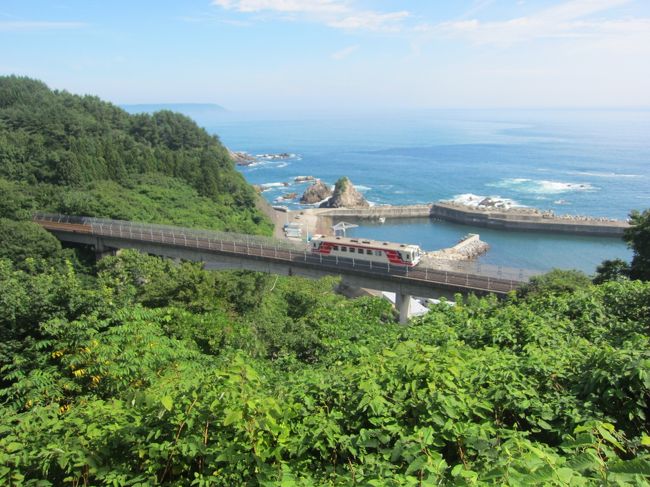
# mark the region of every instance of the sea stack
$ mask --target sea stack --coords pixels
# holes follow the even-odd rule
[[[300,200],[300,203],[305,204],[315,204],[325,200],[332,196],[332,191],[328,185],[324,183],[320,180],[317,180],[314,184],[310,185],[305,191]]]
[[[351,181],[346,177],[341,177],[336,183],[332,197],[320,205],[321,208],[366,208],[370,206],[363,196],[354,187]]]

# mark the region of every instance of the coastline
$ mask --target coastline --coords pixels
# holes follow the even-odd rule
[[[309,208],[301,210],[293,210],[281,211],[274,208],[264,200],[263,211],[271,218],[275,225],[274,237],[285,238],[283,230],[284,224],[292,222],[301,224],[304,236],[316,234],[331,235],[334,221],[347,218],[361,220],[413,218],[431,218],[460,224],[483,227],[506,231],[520,231],[567,234],[571,235],[621,238],[629,225],[626,221],[582,216],[556,215],[551,212],[532,208],[478,208],[456,203],[442,201],[427,205],[389,205],[366,208]]]

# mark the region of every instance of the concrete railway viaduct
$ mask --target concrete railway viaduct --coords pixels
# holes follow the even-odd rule
[[[410,268],[373,263],[353,258],[330,257],[312,254],[306,244],[249,235],[189,229],[185,228],[123,221],[61,215],[37,214],[33,220],[64,242],[91,245],[99,256],[113,253],[118,249],[136,249],[143,252],[175,259],[203,262],[205,268],[214,270],[241,269],[285,275],[292,275],[315,278],[331,275],[341,276],[344,283],[351,286],[382,290],[396,293],[396,306],[399,311],[400,323],[407,323],[411,296],[430,298],[451,297],[456,293],[483,295],[493,293],[503,297],[527,280],[523,271],[461,263],[452,268],[448,264],[437,266],[418,266]]]

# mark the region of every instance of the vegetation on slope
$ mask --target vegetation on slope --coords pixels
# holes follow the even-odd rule
[[[650,281],[650,210],[646,210],[642,212],[635,210],[630,213],[629,219],[631,226],[625,231],[624,238],[633,253],[632,261],[628,263],[620,259],[608,260],[603,261],[598,267],[594,283],[600,283],[612,280],[632,278],[646,281]]]
[[[73,211],[90,216],[109,216],[184,224],[183,218],[194,212],[206,214],[203,219],[192,218],[186,226],[194,224],[209,228],[270,234],[271,226],[255,207],[256,194],[235,169],[226,150],[216,137],[210,135],[185,116],[167,111],[150,114],[130,115],[121,109],[91,96],[79,96],[52,90],[39,81],[10,76],[0,78],[0,186],[13,188],[14,193],[32,195],[31,207],[56,211]]]
[[[650,469],[647,413],[650,397],[650,284],[637,281],[614,282],[550,293],[534,292],[524,298],[459,300],[456,306],[440,305],[408,327],[397,326],[388,303],[370,298],[348,301],[328,291],[333,281],[317,282],[255,274],[205,272],[196,264],[174,262],[127,251],[100,262],[96,280],[84,279],[60,258],[46,262],[30,259],[20,267],[0,259],[1,313],[0,478],[3,483],[65,484],[276,485],[425,485],[441,483],[460,485],[600,485],[646,485]]]

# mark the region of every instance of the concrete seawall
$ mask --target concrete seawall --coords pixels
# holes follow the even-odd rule
[[[601,221],[594,219],[572,219],[563,217],[551,216],[547,217],[539,214],[526,214],[514,211],[509,212],[503,211],[476,210],[466,207],[459,207],[455,205],[446,203],[435,203],[431,209],[431,217],[451,222],[504,230],[512,230],[563,233],[577,235],[609,237],[621,238],[629,224],[622,221]]]
[[[312,215],[330,220],[347,218],[364,219],[377,219],[382,217],[387,219],[400,218],[432,218],[450,222],[501,230],[547,232],[592,236],[621,238],[629,224],[623,221],[600,220],[595,218],[565,217],[546,214],[542,212],[492,209],[476,209],[451,203],[440,202],[429,205],[381,206],[357,209],[341,208],[304,210],[305,214]]]
[[[351,209],[349,208],[329,208],[306,210],[308,212],[313,212],[319,216],[324,216],[332,218],[343,218],[347,217],[361,219],[377,219],[381,217],[388,218],[406,218],[425,217],[427,218],[431,216],[432,205],[405,205],[403,206],[376,206],[368,208]]]

